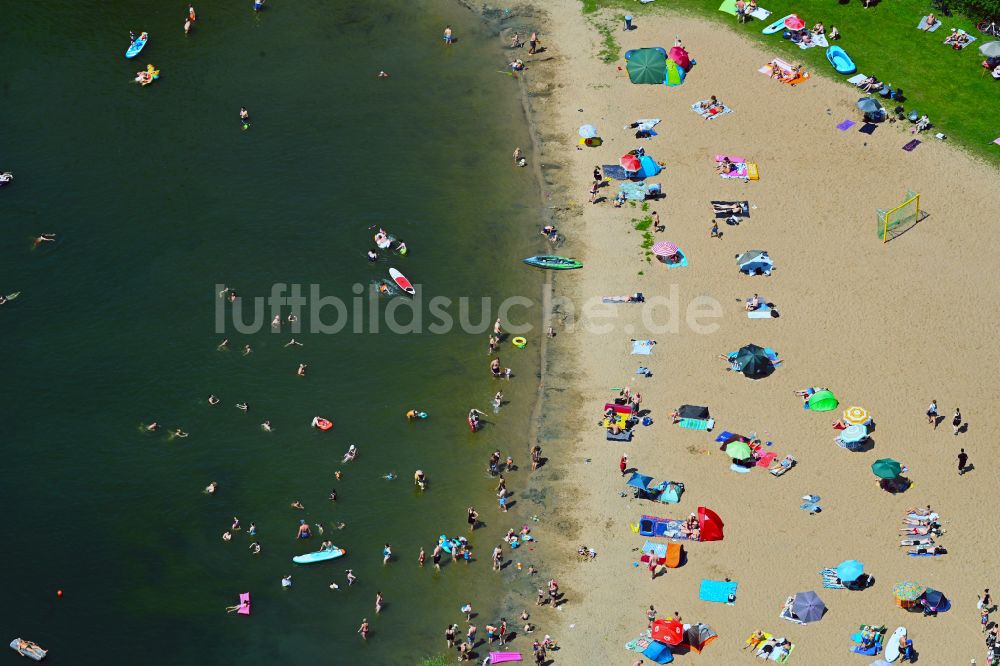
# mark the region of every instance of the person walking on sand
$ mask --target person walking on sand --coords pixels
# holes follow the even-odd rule
[[[593,173],[593,177],[594,181],[600,183],[603,179],[602,172],[600,166],[595,165]]]
[[[619,465],[622,477],[624,477],[626,473],[626,470],[628,466],[628,459],[627,455],[623,453],[620,460]]]
[[[589,203],[595,203],[597,196],[600,183],[595,181],[591,186],[590,191]]]
[[[719,231],[718,222],[715,220],[713,220],[710,233],[710,238],[721,238],[721,235]]]
[[[529,49],[528,53],[532,55],[536,53],[537,47],[540,43],[538,35],[536,31],[533,31],[529,38]]]
[[[654,232],[664,232],[666,228],[665,229],[665,225],[662,225],[657,211],[652,211],[651,217],[653,224]]]
[[[532,448],[530,453],[531,463],[531,471],[536,471],[540,465],[541,459],[541,448],[537,445]]]
[[[930,404],[927,409],[926,414],[929,423],[936,429],[937,425],[938,409],[937,403],[935,398]]]
[[[651,628],[652,623],[656,620],[657,612],[652,604],[651,604],[646,614],[648,621],[648,628]]]
[[[962,447],[957,457],[958,465],[958,472],[959,476],[964,475],[968,462],[968,455]]]
[[[952,423],[954,431],[953,433],[956,437],[958,435],[962,425],[962,417],[959,408],[956,408]]]

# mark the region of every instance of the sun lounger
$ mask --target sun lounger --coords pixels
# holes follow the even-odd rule
[[[699,593],[699,599],[710,602],[725,603],[734,603],[738,583],[733,581],[717,581],[705,579],[701,581]]]
[[[714,428],[715,420],[713,419],[704,420],[700,419],[681,418],[677,423],[682,428],[695,430],[710,431]]]
[[[935,24],[931,28],[927,29],[927,22],[928,16],[924,16],[921,20],[917,27],[918,30],[929,32],[933,32],[940,28],[942,24],[941,20],[936,20]]]
[[[786,455],[783,459],[777,462],[778,465],[768,470],[773,476],[777,477],[781,476],[798,463],[792,455]]]

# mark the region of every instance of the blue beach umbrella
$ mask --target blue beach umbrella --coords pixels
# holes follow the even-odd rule
[[[844,443],[851,444],[860,442],[866,439],[868,436],[867,428],[865,426],[855,424],[848,427],[840,433],[840,438]]]
[[[843,582],[852,582],[858,579],[863,573],[864,568],[862,563],[856,560],[846,560],[839,565],[836,569],[837,577]]]
[[[626,484],[628,486],[635,487],[641,490],[648,490],[648,484],[653,480],[652,477],[639,474],[638,472],[634,472]]]
[[[579,128],[578,132],[580,137],[585,139],[597,137],[598,135],[598,130],[594,126],[589,124],[585,124]]]

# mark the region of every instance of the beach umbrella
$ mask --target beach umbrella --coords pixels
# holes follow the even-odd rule
[[[746,377],[753,379],[758,379],[763,378],[774,372],[774,365],[764,349],[754,344],[748,344],[741,348],[736,354],[732,361]]]
[[[918,583],[911,581],[905,581],[894,586],[893,591],[894,596],[898,599],[906,601],[915,601],[925,592],[926,588]]]
[[[858,424],[854,424],[849,426],[841,432],[839,439],[846,444],[852,444],[861,442],[868,437],[867,427]]]
[[[789,29],[795,31],[800,30],[805,26],[804,20],[799,17],[795,15],[793,15],[786,19],[784,23],[785,27]]]
[[[901,473],[901,466],[899,462],[892,459],[881,459],[872,464],[871,469],[876,476],[883,479],[896,479]]]
[[[846,423],[861,425],[867,423],[870,419],[868,412],[862,407],[856,406],[852,406],[844,411],[843,418]]]
[[[748,444],[744,442],[736,441],[726,445],[725,453],[730,457],[737,460],[745,460],[751,457],[751,450]]]
[[[691,61],[688,52],[681,46],[674,46],[669,50],[668,55],[669,59],[678,65],[680,68],[686,72],[690,70],[691,66]]]
[[[806,623],[820,620],[827,609],[824,603],[814,591],[797,593],[794,598],[792,606],[792,612],[801,622]]]
[[[852,582],[857,580],[863,573],[864,569],[862,563],[856,560],[846,560],[836,567],[837,577],[843,582]]]
[[[858,109],[865,113],[875,113],[883,109],[881,104],[877,99],[870,97],[864,97],[859,99],[856,105]]]
[[[585,124],[579,128],[579,136],[584,139],[593,138],[598,136],[598,132],[595,126],[589,124]]]
[[[983,44],[979,49],[981,54],[988,58],[1000,56],[1000,41],[994,41]]]
[[[653,244],[652,251],[655,255],[667,257],[676,255],[678,251],[677,245],[668,241],[663,241]]]
[[[642,475],[636,472],[635,471],[625,485],[638,488],[642,490],[648,490],[648,485],[653,479],[649,476]]]
[[[662,84],[666,78],[666,58],[663,52],[654,48],[643,48],[635,51],[627,61],[626,67],[630,80],[634,84]]]
[[[684,641],[684,626],[681,622],[674,620],[658,619],[653,622],[651,636],[654,641],[659,641],[671,645],[677,645]]]
[[[641,163],[639,157],[631,153],[629,153],[624,155],[620,158],[619,163],[626,171],[637,172],[641,167]]]

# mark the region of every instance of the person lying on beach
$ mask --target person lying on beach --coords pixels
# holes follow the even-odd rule
[[[909,549],[907,552],[913,555],[940,555],[947,554],[947,549],[941,546],[933,546],[931,547],[921,547]]]
[[[801,389],[794,391],[795,395],[802,397],[807,398],[812,395],[818,390],[824,390],[812,387],[805,389]]]
[[[765,639],[765,636],[763,630],[757,630],[748,638],[744,646],[744,650],[748,648],[752,649],[756,649],[759,644]]]
[[[790,69],[788,72],[784,73],[783,80],[788,81],[792,81],[800,77],[802,66],[803,65],[799,64]]]
[[[680,526],[680,530],[683,535],[693,540],[698,540],[700,536],[700,528],[696,514],[691,513],[686,521]]]
[[[929,119],[927,115],[922,115],[917,122],[911,133],[917,133],[925,131],[930,125]]]
[[[931,506],[927,504],[927,506],[923,508],[917,507],[912,507],[906,510],[906,513],[909,515],[924,516],[933,514],[936,516],[932,510]]]
[[[734,172],[737,168],[735,164],[726,155],[719,163],[716,168],[717,173],[722,174],[728,174]]]
[[[512,61],[508,65],[512,71],[520,71],[524,70],[524,63],[520,59],[516,59]]]
[[[925,525],[925,526],[902,528],[900,528],[899,533],[923,536],[933,533],[940,536],[940,531],[939,526],[933,525]]]
[[[812,38],[810,32],[804,32],[801,38],[801,44],[808,46],[812,44]]]
[[[706,111],[715,108],[720,107],[721,103],[717,99],[716,95],[712,95],[708,100],[704,100],[699,104],[699,108]]]
[[[871,92],[879,90],[883,87],[883,83],[878,80],[875,76],[872,76],[859,84],[859,87],[866,92]]]
[[[909,516],[903,519],[902,523],[906,525],[917,526],[922,526],[929,525],[938,526],[937,519],[938,517],[936,513],[931,516],[913,518]]]
[[[636,293],[631,295],[613,296],[605,296],[602,300],[607,303],[640,303],[645,301],[644,296],[640,293]]]
[[[825,32],[825,28],[822,22],[817,22],[819,23],[815,24],[811,30],[812,34],[817,35],[823,35]]]
[[[770,78],[775,79],[780,79],[783,74],[783,70],[776,62],[772,61],[770,64],[771,68]]]

